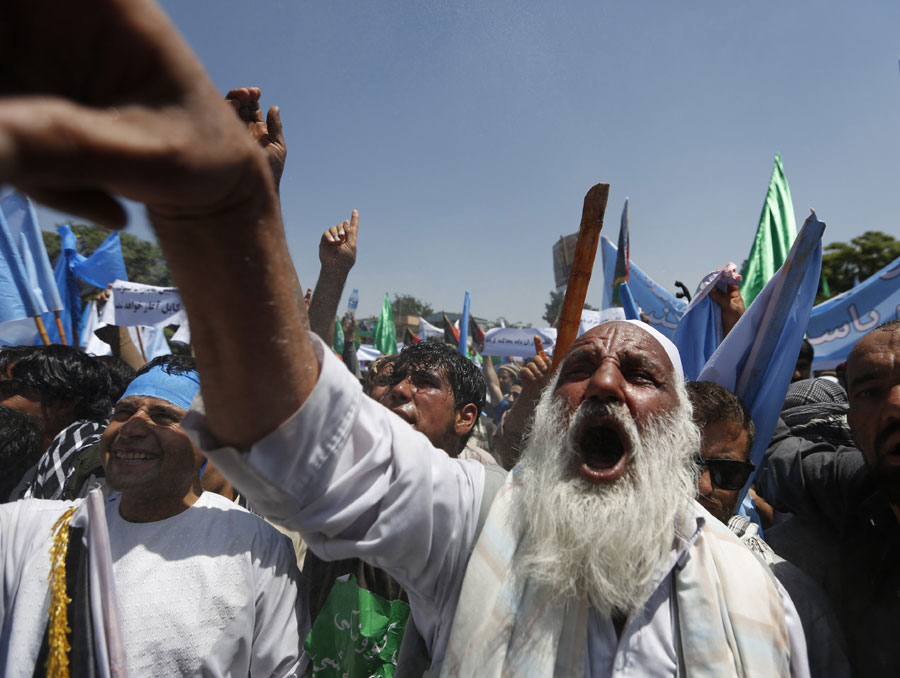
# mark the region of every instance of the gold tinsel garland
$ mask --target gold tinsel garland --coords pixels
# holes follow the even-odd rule
[[[73,506],[60,516],[50,532],[55,533],[50,550],[50,566],[49,579],[50,593],[48,629],[48,642],[49,652],[45,666],[47,678],[69,678],[69,659],[68,654],[71,647],[67,635],[71,633],[67,617],[67,607],[71,600],[66,591],[66,557],[69,540],[69,523],[77,507]]]

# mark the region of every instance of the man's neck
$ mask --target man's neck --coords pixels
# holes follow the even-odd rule
[[[119,510],[120,516],[128,522],[145,523],[161,521],[175,516],[185,511],[195,504],[200,495],[192,490],[183,497],[145,497],[131,493],[123,492]]]

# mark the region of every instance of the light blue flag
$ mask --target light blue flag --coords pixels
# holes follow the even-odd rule
[[[112,232],[89,257],[85,258],[80,255],[73,272],[80,279],[103,290],[108,284],[117,280],[128,281],[127,274],[122,253],[120,236],[119,232]]]
[[[619,292],[622,303],[622,307],[625,313],[626,319],[640,320],[640,311],[631,292],[627,281],[619,284]]]
[[[113,233],[105,239],[88,258],[77,252],[76,236],[67,224],[57,228],[61,241],[61,252],[54,271],[54,276],[63,304],[59,314],[68,342],[74,344],[73,337],[81,337],[84,327],[82,306],[78,278],[98,288],[106,288],[107,284],[118,280],[127,280],[119,233]],[[44,316],[44,323],[52,343],[61,343],[61,338],[57,329],[53,314]]]
[[[74,344],[74,337],[79,337],[81,333],[80,323],[82,312],[80,294],[78,283],[73,273],[75,265],[85,258],[76,252],[76,236],[68,225],[63,225],[56,228],[61,240],[61,247],[60,254],[54,269],[54,279],[62,301],[62,307],[59,311],[59,316],[66,335],[67,343]],[[51,343],[62,343],[53,314],[46,314],[43,320]],[[39,343],[40,339],[36,338],[34,343]]]
[[[646,275],[632,260],[630,263],[629,288],[636,303],[648,317],[652,326],[668,338],[672,338],[687,305],[684,301],[678,299]],[[617,248],[606,237],[601,236],[601,254],[603,269],[603,294],[602,309],[613,308],[613,283],[617,254]]]
[[[759,467],[776,425],[797,359],[813,302],[817,292],[821,268],[821,238],[825,227],[813,213],[807,220],[793,244],[785,263],[769,281],[715,352],[699,375],[699,380],[717,383],[739,396],[750,412],[756,431],[750,460]],[[741,502],[753,480],[752,475],[741,492]]]
[[[458,348],[460,353],[468,357],[467,343],[468,345],[469,323],[470,293],[467,289],[465,293],[463,311],[460,319],[459,334],[459,341]]]
[[[708,294],[716,287],[727,292],[727,284],[739,284],[740,276],[737,272],[735,263],[729,265],[711,272],[702,279],[674,334],[673,341],[679,351],[686,380],[696,380],[701,371],[722,341],[724,332],[722,323],[721,308]]]
[[[0,322],[15,320],[31,316],[37,315],[39,311],[27,278],[26,268],[19,252],[16,241],[12,237],[5,219],[0,211]]]
[[[832,369],[846,360],[851,349],[862,336],[881,324],[900,317],[900,257],[881,270],[850,290],[828,300],[812,309],[807,330],[807,338],[814,348],[813,369],[818,370]]]
[[[62,302],[55,283],[53,271],[43,240],[35,209],[30,200],[10,187],[4,187],[0,192],[0,210],[7,223],[12,239],[16,243],[25,266],[29,285],[37,305],[34,314],[62,309]]]

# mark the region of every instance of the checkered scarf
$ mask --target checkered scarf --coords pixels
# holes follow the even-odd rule
[[[79,420],[64,429],[53,439],[51,444],[39,461],[36,474],[30,485],[26,487],[22,498],[53,499],[61,499],[66,482],[74,472],[78,452],[99,441],[108,423],[107,421],[98,421]]]

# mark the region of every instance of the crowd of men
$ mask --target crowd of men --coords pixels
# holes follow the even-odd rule
[[[380,660],[379,676],[896,676],[900,670],[900,646],[890,640],[900,609],[900,319],[875,328],[855,345],[839,378],[811,376],[808,349],[797,345],[798,366],[762,467],[748,461],[756,429],[741,399],[715,383],[685,382],[677,347],[652,327],[638,320],[605,322],[578,337],[555,369],[541,346],[527,363],[476,365],[454,348],[435,342],[415,343],[360,370],[347,318],[344,356],[331,350],[338,301],[357,254],[358,214],[324,232],[319,244],[321,270],[308,307],[285,244],[277,189],[287,152],[277,107],[262,116],[257,88],[235,88],[223,100],[186,44],[152,0],[94,0],[95,10],[52,0],[54,22],[45,22],[47,4],[4,3],[2,25],[17,26],[0,79],[0,178],[50,205],[120,228],[125,217],[114,194],[143,202],[189,313],[194,358],[167,356],[145,363],[91,357],[67,346],[4,347],[0,359],[0,673],[5,676],[230,676],[371,675],[349,651],[323,655],[317,633],[358,641],[362,594],[409,609],[396,650],[363,646],[355,652]],[[736,514],[742,489],[755,472],[752,494],[760,523]],[[358,599],[338,599],[348,581],[360,590]]]

